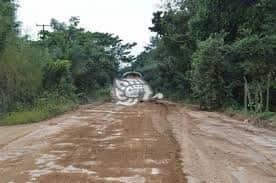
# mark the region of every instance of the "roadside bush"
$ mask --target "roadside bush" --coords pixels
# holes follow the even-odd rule
[[[77,101],[65,96],[61,96],[56,93],[44,93],[42,97],[37,98],[32,106],[26,106],[18,108],[17,111],[11,112],[6,114],[0,118],[0,125],[11,125],[29,123],[40,121],[48,118],[62,113],[75,108],[76,107],[78,103],[76,102]]]
[[[106,88],[99,89],[94,91],[89,94],[89,96],[87,96],[89,102],[90,101],[96,101],[94,100],[100,101],[104,101],[108,102],[111,101],[111,87],[104,87]]]
[[[74,88],[73,81],[71,71],[70,72],[71,65],[70,61],[66,60],[58,60],[54,62],[49,62],[43,69],[43,88],[48,91],[57,91],[61,96],[65,96],[64,95],[73,97],[75,90],[75,86]]]
[[[224,49],[224,42],[222,36],[209,37],[206,41],[204,41],[199,43],[199,49],[194,53],[192,63],[192,89],[194,93],[194,96],[198,101],[202,107],[210,109],[222,107],[226,94],[225,82],[223,78],[223,73],[224,75],[225,70],[223,62],[224,62],[224,57],[223,53]]]
[[[43,73],[42,69],[44,65],[50,60],[48,55],[45,50],[31,44],[31,42],[27,42],[26,40],[10,39],[8,46],[4,49],[2,54],[0,58],[0,113],[4,113],[15,108],[18,103],[26,104],[30,104],[34,101],[35,97],[39,94],[42,88],[42,82]]]

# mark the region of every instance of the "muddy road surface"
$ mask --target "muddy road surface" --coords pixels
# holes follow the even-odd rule
[[[232,119],[221,114],[191,110],[183,106],[171,104],[164,104],[142,103],[129,107],[120,106],[110,103],[104,104],[83,106],[77,110],[47,121],[36,124],[7,127],[0,127],[0,182],[7,183],[35,182],[56,183],[92,182],[99,183],[179,183],[194,182],[226,183],[234,182],[257,183],[276,182],[276,132],[253,127],[243,122]]]

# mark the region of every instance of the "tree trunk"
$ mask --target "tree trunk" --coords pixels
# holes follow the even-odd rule
[[[0,114],[6,112],[6,99],[4,91],[0,89]]]
[[[244,77],[245,84],[244,85],[244,110],[247,114],[248,110],[248,85],[246,77]]]
[[[259,102],[259,112],[262,112],[263,110],[263,93],[262,88],[260,84],[258,84],[259,94],[260,95],[259,98],[260,99]]]
[[[255,89],[254,93],[255,91],[254,95],[255,99],[254,98],[255,104],[255,113],[258,113],[259,111],[259,90],[258,85],[253,88]]]
[[[247,93],[248,98],[249,108],[252,112],[253,109],[253,102],[251,96],[250,90],[247,82],[247,91],[248,95]]]
[[[249,106],[249,110],[253,111],[251,110],[253,110],[253,105],[250,91],[248,82],[246,77],[244,77],[245,85],[245,98],[244,96],[245,104],[245,110],[247,113],[248,109],[248,104]]]
[[[269,107],[270,101],[270,85],[271,73],[269,73],[268,76],[266,91],[266,111],[269,111],[269,109],[270,105]]]

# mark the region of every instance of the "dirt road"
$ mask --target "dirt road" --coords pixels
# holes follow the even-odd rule
[[[163,104],[141,103],[135,106],[129,107],[118,106],[110,103],[99,105],[83,106],[78,110],[47,121],[36,124],[8,127],[0,127],[0,182],[6,183],[37,182],[53,183],[84,182],[95,182],[152,183],[219,182],[245,182],[255,183],[276,182],[276,134],[271,131],[255,128],[244,123],[216,113],[193,111],[182,106]]]

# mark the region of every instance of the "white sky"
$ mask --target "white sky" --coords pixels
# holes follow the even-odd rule
[[[40,29],[36,27],[36,24],[49,24],[51,18],[54,18],[58,20],[67,22],[71,16],[79,16],[81,22],[80,26],[91,31],[107,32],[117,35],[126,42],[136,42],[139,44],[132,53],[136,54],[142,51],[144,47],[149,43],[149,39],[152,34],[148,29],[151,25],[152,13],[158,9],[161,0],[17,0],[19,5],[18,12],[18,20],[22,22],[22,30],[24,34],[27,34],[34,38],[37,37],[37,33]]]

